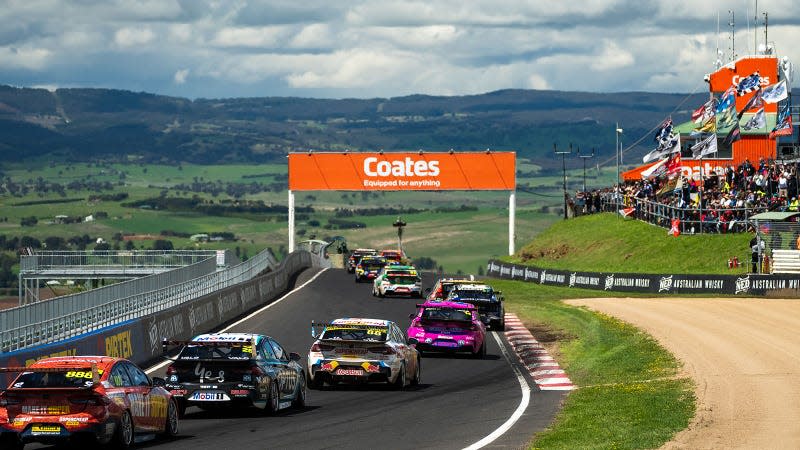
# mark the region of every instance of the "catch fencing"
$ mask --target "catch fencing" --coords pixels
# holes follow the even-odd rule
[[[216,271],[216,258],[211,257],[193,265],[52,300],[0,311],[0,353],[12,351],[64,340],[119,323],[171,308],[189,301],[249,280],[263,272],[274,268],[278,262],[269,250],[265,250],[244,262],[225,270]]]

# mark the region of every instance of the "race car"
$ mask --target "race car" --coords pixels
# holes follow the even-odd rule
[[[483,323],[489,328],[496,330],[505,331],[504,318],[504,311],[503,298],[500,291],[494,291],[492,287],[486,284],[478,283],[471,283],[469,284],[456,284],[450,291],[447,298],[448,300],[473,304],[477,309]]]
[[[386,266],[374,280],[372,292],[373,296],[382,297],[389,295],[402,295],[416,297],[422,297],[422,290],[421,279],[415,267],[393,264]]]
[[[394,261],[398,263],[404,263],[405,256],[403,252],[399,250],[389,249],[385,249],[380,252],[380,256],[384,257],[388,261]]]
[[[361,258],[365,256],[373,256],[377,255],[377,250],[369,248],[356,248],[350,255],[348,259],[347,265],[347,269],[348,273],[354,273],[357,265]]]
[[[474,305],[467,303],[444,301],[426,301],[425,303],[417,305],[418,309],[417,313],[411,315],[412,321],[406,335],[409,339],[414,338],[418,341],[417,349],[422,352],[428,351],[441,352],[470,352],[475,358],[483,358],[486,354],[485,338],[486,330]]]
[[[381,270],[383,269],[387,262],[385,258],[378,256],[363,256],[356,266],[355,271],[355,282],[357,283],[368,280],[371,280],[378,276]]]
[[[437,281],[427,296],[427,300],[445,300],[453,287],[459,284],[466,284],[475,283],[474,277],[470,276],[470,278],[442,278]]]
[[[68,356],[42,359],[27,367],[8,367],[0,369],[3,372],[18,372],[19,374],[6,389],[0,392],[0,449],[21,449],[26,443],[67,444],[71,446],[114,443],[116,447],[127,448],[138,442],[153,438],[157,435],[169,437],[177,435],[179,423],[177,403],[165,388],[163,379],[149,377],[137,366],[125,359],[102,356]]]
[[[420,353],[415,349],[416,339],[406,339],[400,328],[393,322],[387,320],[363,318],[340,318],[328,324],[312,324],[312,335],[316,340],[310,349],[308,356],[309,387],[320,389],[326,383],[333,385],[340,382],[355,383],[384,382],[394,385],[398,390],[410,385],[420,384],[421,376]]]
[[[178,345],[182,347],[174,361],[166,370],[166,387],[175,397],[181,417],[185,412],[186,408],[193,405],[206,409],[217,407],[255,407],[270,415],[289,407],[304,408],[306,400],[306,381],[303,367],[298,363],[302,358],[298,353],[287,353],[278,342],[269,336],[247,333],[215,333],[198,335],[189,341],[163,341],[165,353],[171,346]]]

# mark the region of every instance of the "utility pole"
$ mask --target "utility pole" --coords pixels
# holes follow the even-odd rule
[[[595,150],[593,147],[592,151],[590,155],[582,155],[580,154],[580,150],[578,147],[578,153],[577,151],[578,157],[580,157],[583,161],[583,192],[587,192],[586,183],[586,160],[590,158],[593,158]]]
[[[562,156],[562,162],[563,184],[564,206],[564,217],[565,221],[568,217],[567,214],[567,200],[568,198],[566,186],[566,177],[565,160],[565,156],[572,153],[572,145],[570,142],[570,150],[565,152],[559,152],[557,149],[556,143],[554,143],[554,154]]]

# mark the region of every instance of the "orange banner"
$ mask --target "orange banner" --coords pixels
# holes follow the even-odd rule
[[[447,153],[411,152],[389,153],[367,152],[363,153],[289,153],[289,189],[293,191],[334,190],[369,191],[425,190],[515,190],[515,152],[489,152]]]

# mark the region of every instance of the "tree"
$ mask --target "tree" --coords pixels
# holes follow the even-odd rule
[[[152,249],[154,250],[174,250],[174,247],[172,241],[168,240],[162,240],[161,239],[154,241]]]

